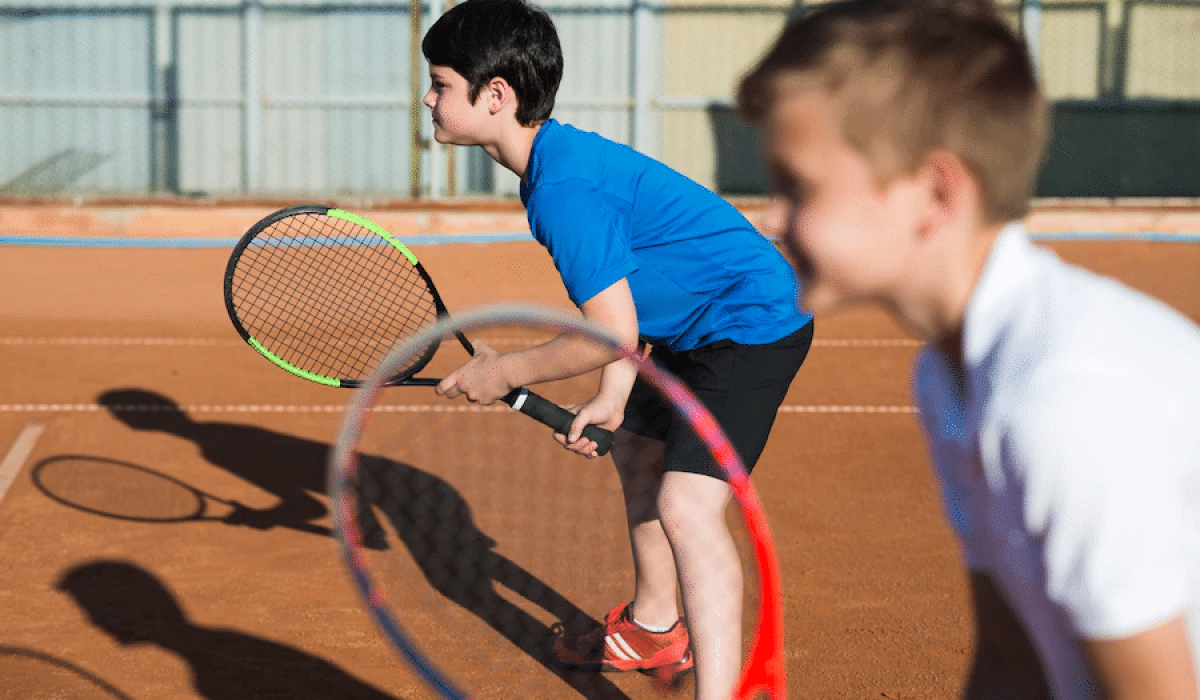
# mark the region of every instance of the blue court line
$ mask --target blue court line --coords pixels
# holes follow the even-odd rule
[[[0,245],[40,247],[121,248],[231,248],[237,243],[237,238],[167,237],[139,237],[25,236],[0,236]],[[1064,232],[1060,233],[1034,233],[1030,235],[1034,240],[1051,241],[1112,241],[1131,240],[1157,242],[1200,243],[1200,233],[1130,232]],[[466,234],[422,235],[403,238],[404,244],[415,246],[460,243],[476,243],[517,242],[533,240],[529,232],[499,232],[488,234]]]
[[[94,237],[72,236],[0,236],[0,245],[39,247],[119,248],[232,248],[239,238],[175,237]],[[473,243],[516,242],[533,240],[530,233],[512,232],[501,232],[488,234],[464,234],[424,235],[405,237],[402,241],[407,245],[413,246],[458,243]]]
[[[1160,242],[1200,243],[1200,233],[1129,232],[1114,233],[1110,232],[1063,232],[1061,233],[1030,233],[1031,238],[1035,240],[1050,241],[1121,241],[1128,240]]]

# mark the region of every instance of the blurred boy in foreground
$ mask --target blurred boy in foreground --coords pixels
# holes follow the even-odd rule
[[[960,0],[852,0],[826,5],[792,23],[740,86],[740,110],[764,130],[767,166],[778,198],[775,222],[801,278],[804,305],[816,315],[860,302],[877,303],[930,343],[916,363],[913,389],[949,519],[960,541],[971,576],[978,645],[965,692],[968,698],[1195,698],[1200,606],[1200,332],[1190,320],[1148,297],[1075,267],[1032,245],[1021,224],[1046,143],[1047,110],[1024,45],[987,2]]]

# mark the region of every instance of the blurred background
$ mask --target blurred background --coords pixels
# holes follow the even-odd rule
[[[358,0],[0,0],[0,197],[170,197],[512,198],[519,183],[477,149],[448,149],[430,143],[429,114],[418,102],[429,82],[418,39],[446,8],[445,0],[388,3]],[[564,44],[566,72],[554,116],[635,147],[725,195],[761,195],[767,186],[755,156],[754,136],[731,111],[736,80],[768,46],[789,16],[807,11],[816,3],[767,0],[546,0]],[[1037,194],[1044,197],[1200,197],[1200,0],[1015,0],[1002,5],[1009,20],[1027,37],[1047,93],[1054,102],[1054,135]]]

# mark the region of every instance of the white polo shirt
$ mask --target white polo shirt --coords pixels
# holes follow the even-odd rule
[[[935,348],[926,348],[915,365],[914,390],[948,517],[961,542],[969,569],[990,574],[1022,621],[1039,653],[1056,699],[1093,698],[1096,690],[1076,639],[1117,639],[1150,629],[1182,613],[1187,615],[1195,668],[1200,669],[1200,328],[1167,306],[1115,282],[1062,262],[1051,252],[1034,246],[1016,223],[1000,233],[969,303],[964,328],[965,371],[954,370]]]

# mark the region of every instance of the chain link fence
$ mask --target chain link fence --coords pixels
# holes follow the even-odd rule
[[[120,0],[0,0],[0,125],[8,145],[0,151],[0,196],[172,195],[257,197],[384,198],[515,195],[518,182],[476,149],[446,149],[430,143],[428,116],[417,103],[428,79],[413,42],[446,6],[432,3],[187,0],[137,4]],[[789,17],[808,10],[812,3],[712,0],[553,0],[541,4],[553,15],[564,45],[566,73],[554,116],[634,146],[723,194],[757,194],[766,190],[752,134],[734,116],[731,99],[738,77],[763,52]],[[1005,14],[1029,39],[1046,91],[1055,104],[1055,134],[1039,193],[1051,196],[1200,196],[1200,177],[1194,164],[1200,156],[1200,0],[1025,0],[1004,5]]]

